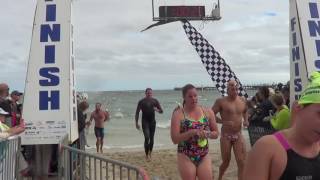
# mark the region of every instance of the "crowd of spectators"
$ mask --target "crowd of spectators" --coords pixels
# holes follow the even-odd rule
[[[285,129],[290,127],[290,101],[289,84],[284,85],[280,83],[274,88],[266,86],[261,86],[258,90],[256,94],[248,100],[247,105],[248,103],[248,108],[249,132],[249,136],[257,136],[261,135],[261,136],[273,133],[277,131]],[[253,134],[256,132],[252,129],[257,129],[259,126],[259,134]],[[253,146],[253,144],[256,139],[250,141]]]

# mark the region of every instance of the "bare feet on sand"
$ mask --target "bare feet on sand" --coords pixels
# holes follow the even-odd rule
[[[145,158],[147,162],[150,162],[152,158],[151,159],[151,154],[147,155],[146,154]]]

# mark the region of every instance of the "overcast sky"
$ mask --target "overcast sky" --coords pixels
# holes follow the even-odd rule
[[[214,85],[202,64],[198,55],[186,36],[180,22],[176,22],[156,27],[142,33],[139,31],[152,23],[151,0],[76,0],[73,7],[75,32],[76,80],[78,90],[129,90],[144,89],[149,86],[155,89],[171,89],[176,86],[182,86],[187,83],[192,83],[196,85]],[[242,83],[246,84],[270,82],[284,82],[289,80],[289,35],[288,31],[289,9],[288,1],[270,0],[221,0],[221,21],[209,22],[202,28],[203,24],[199,22],[191,22],[216,49],[231,67]],[[36,0],[1,0],[0,13],[0,81],[8,83],[12,89],[23,90],[27,67],[32,28],[33,18],[36,4]],[[180,4],[190,2],[201,3],[201,0],[179,0]],[[161,2],[170,2],[170,0],[161,0]]]

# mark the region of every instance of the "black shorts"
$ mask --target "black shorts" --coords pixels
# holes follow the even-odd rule
[[[95,135],[98,139],[100,136],[100,138],[104,138],[104,128],[95,127],[94,129]]]

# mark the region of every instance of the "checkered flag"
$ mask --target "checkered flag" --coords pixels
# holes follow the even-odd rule
[[[234,73],[226,63],[225,61],[208,41],[187,21],[182,21],[183,27],[187,36],[199,55],[204,66],[214,82],[218,91],[224,96],[228,95],[227,94],[227,82],[230,80],[235,80],[238,84],[239,85],[238,89],[238,94],[247,98],[248,96],[246,92],[244,90],[239,80]]]

